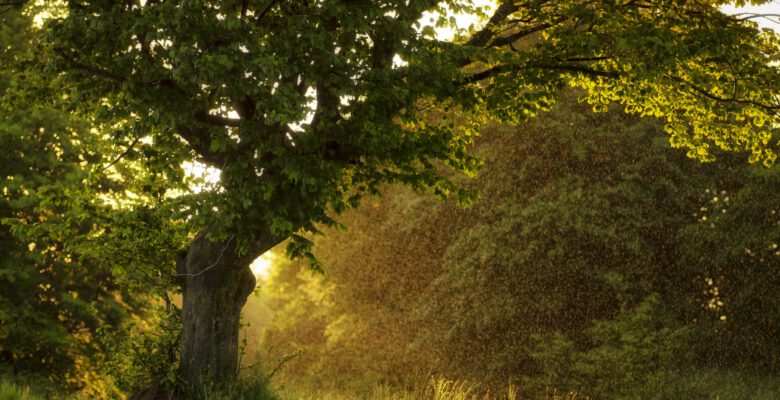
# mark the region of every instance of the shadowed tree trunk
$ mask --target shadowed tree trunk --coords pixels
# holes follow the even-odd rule
[[[230,383],[236,379],[238,371],[238,342],[241,310],[256,284],[255,278],[249,267],[252,260],[267,251],[279,242],[270,238],[256,244],[247,254],[240,256],[237,251],[237,241],[232,237],[224,241],[213,241],[208,238],[209,228],[196,237],[190,246],[186,256],[179,260],[177,267],[182,284],[183,300],[183,318],[180,369],[180,377],[187,389],[201,392],[210,386]]]

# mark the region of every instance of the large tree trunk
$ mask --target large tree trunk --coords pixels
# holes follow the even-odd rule
[[[231,383],[236,379],[238,371],[238,347],[241,310],[255,287],[255,278],[249,267],[252,260],[274,246],[279,240],[267,240],[254,246],[247,255],[239,256],[237,252],[237,241],[232,238],[217,242],[208,239],[208,228],[191,243],[185,258],[179,261],[178,270],[182,282],[183,300],[183,312],[180,363],[180,377],[188,390],[202,393],[205,388]]]

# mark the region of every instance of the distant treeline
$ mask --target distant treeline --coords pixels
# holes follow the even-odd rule
[[[276,315],[260,346],[265,363],[301,351],[276,376],[280,384],[326,390],[356,390],[378,384],[410,385],[431,375],[471,381],[496,394],[513,381],[529,399],[551,387],[604,399],[629,398],[769,398],[778,388],[780,333],[780,175],[777,168],[748,165],[745,155],[721,155],[715,163],[703,164],[672,148],[659,125],[651,120],[628,117],[618,111],[594,114],[571,95],[551,112],[521,126],[486,126],[474,150],[485,162],[480,176],[470,183],[481,193],[478,202],[467,210],[403,188],[387,187],[381,200],[372,200],[341,219],[350,232],[331,231],[317,239],[316,255],[323,260],[324,276],[307,271],[304,265],[277,265],[260,294]]]

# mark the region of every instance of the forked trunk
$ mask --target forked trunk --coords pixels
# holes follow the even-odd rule
[[[178,270],[182,282],[183,308],[180,365],[180,376],[187,390],[203,393],[206,388],[232,383],[238,375],[238,347],[241,310],[255,287],[255,278],[249,267],[251,260],[268,250],[275,244],[270,242],[257,248],[248,256],[239,257],[237,251],[237,243],[232,237],[225,241],[214,242],[208,239],[208,230],[196,238],[190,246],[185,258],[179,261]]]

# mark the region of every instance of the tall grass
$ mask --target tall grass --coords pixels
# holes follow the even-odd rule
[[[367,386],[359,390],[344,392],[313,390],[308,391],[275,389],[270,386],[267,379],[257,378],[244,378],[235,385],[210,392],[197,398],[204,400],[591,400],[595,399],[573,392],[560,392],[554,388],[548,388],[546,392],[530,397],[520,397],[517,387],[510,383],[501,393],[489,393],[477,384],[464,381],[456,381],[439,378],[430,379],[427,383],[422,379],[419,384],[404,390],[385,385]],[[762,376],[753,376],[745,373],[722,371],[694,371],[687,374],[653,376],[647,385],[626,398],[648,400],[677,399],[726,400],[780,400],[780,379],[768,380]],[[83,400],[96,398],[77,393],[69,395],[48,393],[35,385],[31,388],[23,384],[16,383],[11,379],[0,377],[0,400],[37,400],[54,399]],[[615,398],[610,396],[598,396],[597,399]]]
[[[204,396],[202,400],[281,400],[273,390],[269,386],[267,379],[256,377],[251,377],[242,379],[234,385],[229,387],[212,391]]]
[[[42,398],[32,393],[29,388],[20,386],[10,382],[3,380],[0,383],[0,400],[42,400]]]
[[[548,400],[590,400],[590,397],[580,397],[577,392],[570,392],[563,394],[559,393],[557,389],[553,388],[548,388],[545,399]]]
[[[405,390],[399,390],[386,386],[381,386],[370,388],[358,393],[324,393],[317,391],[281,393],[282,399],[287,400],[526,400],[519,397],[517,386],[509,384],[504,392],[491,394],[483,391],[478,384],[473,384],[466,381],[456,381],[439,378],[433,378],[428,383]],[[555,390],[549,390],[544,399],[549,400],[590,400],[585,397],[580,397],[575,393],[562,394]],[[544,398],[540,396],[532,400],[540,400]]]

